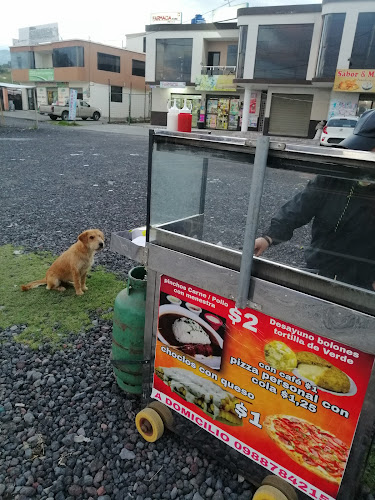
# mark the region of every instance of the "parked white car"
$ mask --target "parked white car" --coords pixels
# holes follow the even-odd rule
[[[350,116],[346,117],[339,116],[330,118],[327,123],[324,127],[320,139],[320,146],[333,146],[338,144],[349,136],[353,134],[353,131],[358,121],[358,117],[354,116]]]

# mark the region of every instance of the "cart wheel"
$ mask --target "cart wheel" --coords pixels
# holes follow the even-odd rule
[[[288,500],[299,500],[296,492],[292,485],[287,482],[281,478],[277,476],[273,475],[267,475],[262,482],[262,485],[266,485],[274,487],[280,491],[286,496]]]
[[[149,442],[154,442],[158,440],[163,434],[164,430],[164,425],[162,420],[158,413],[154,409],[150,408],[145,408],[138,413],[135,420],[136,426],[138,431],[145,440]]]
[[[255,493],[252,500],[288,500],[287,496],[286,496],[278,489],[272,486],[266,485],[262,485]]]
[[[172,428],[174,423],[174,419],[173,415],[171,411],[167,406],[162,403],[158,401],[152,401],[148,406],[148,408],[151,408],[157,412],[161,418],[164,424],[164,425],[167,429],[171,429]]]

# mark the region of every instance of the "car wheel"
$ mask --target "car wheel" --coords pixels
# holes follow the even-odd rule
[[[68,111],[63,111],[61,115],[61,119],[64,121],[67,121],[69,116],[69,115]]]
[[[54,121],[57,120],[57,116],[55,115],[49,115],[50,119]]]
[[[100,113],[98,112],[94,112],[93,116],[93,120],[96,121],[98,121],[100,118]]]

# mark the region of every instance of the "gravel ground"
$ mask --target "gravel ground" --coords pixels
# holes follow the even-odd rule
[[[134,423],[135,414],[142,406],[141,401],[121,393],[114,380],[109,362],[111,342],[111,324],[93,316],[93,330],[72,339],[73,347],[52,353],[47,345],[35,352],[15,342],[12,337],[24,329],[26,325],[13,325],[0,333],[0,439],[3,448],[0,458],[0,498],[5,500],[97,498],[101,500],[146,499],[229,499],[250,500],[253,487],[237,473],[226,469],[223,463],[209,458],[187,441],[169,433],[155,444],[146,444],[136,431]],[[0,175],[2,182],[0,221],[0,244],[24,245],[28,250],[49,250],[57,254],[67,248],[81,231],[89,227],[101,227],[109,237],[111,232],[144,224],[146,211],[146,180],[147,138],[85,132],[42,124],[38,131],[28,129],[30,124],[17,122],[18,127],[0,128]],[[111,270],[124,274],[135,264],[107,249],[96,260]]]
[[[136,431],[133,417],[142,407],[142,402],[121,392],[115,383],[109,361],[112,325],[94,316],[91,332],[69,339],[73,347],[52,353],[47,345],[34,352],[15,342],[12,338],[24,329],[26,325],[12,325],[0,333],[0,438],[3,448],[0,458],[0,499],[25,500],[29,498],[65,500],[81,499],[120,500],[176,499],[251,500],[254,487],[229,466],[235,464],[230,455],[218,454],[221,460],[215,460],[193,446],[192,442],[169,433],[155,444],[146,444]],[[30,122],[7,119],[8,127],[0,127],[0,175],[1,181],[0,244],[24,245],[28,251],[48,250],[58,255],[74,242],[80,232],[90,227],[100,227],[109,239],[111,232],[143,225],[146,217],[147,137],[83,131],[83,127],[71,128],[52,126],[49,122],[41,123],[38,131],[30,129]],[[206,240],[239,248],[247,209],[249,168],[239,163],[234,177],[224,161],[210,161],[206,205],[205,234]],[[276,209],[307,182],[308,176],[303,174],[292,180],[277,171],[267,182],[260,222],[260,232],[264,230]],[[290,244],[274,248],[268,254],[281,262],[303,265],[303,247],[309,236],[309,228],[302,228]],[[125,277],[134,263],[109,251],[108,247],[96,257],[96,262]],[[179,196],[168,199],[175,200],[178,208]],[[365,498],[374,500],[367,490]]]

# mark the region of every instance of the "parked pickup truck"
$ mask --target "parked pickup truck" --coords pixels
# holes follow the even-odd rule
[[[47,114],[53,120],[57,120],[58,117],[65,121],[68,120],[69,114],[69,106],[67,103],[65,106],[54,104],[50,105],[39,105],[39,113],[44,115]],[[78,99],[77,104],[76,117],[82,118],[82,120],[87,120],[89,117],[96,121],[100,119],[101,115],[101,110],[98,108],[92,106],[84,101]]]

